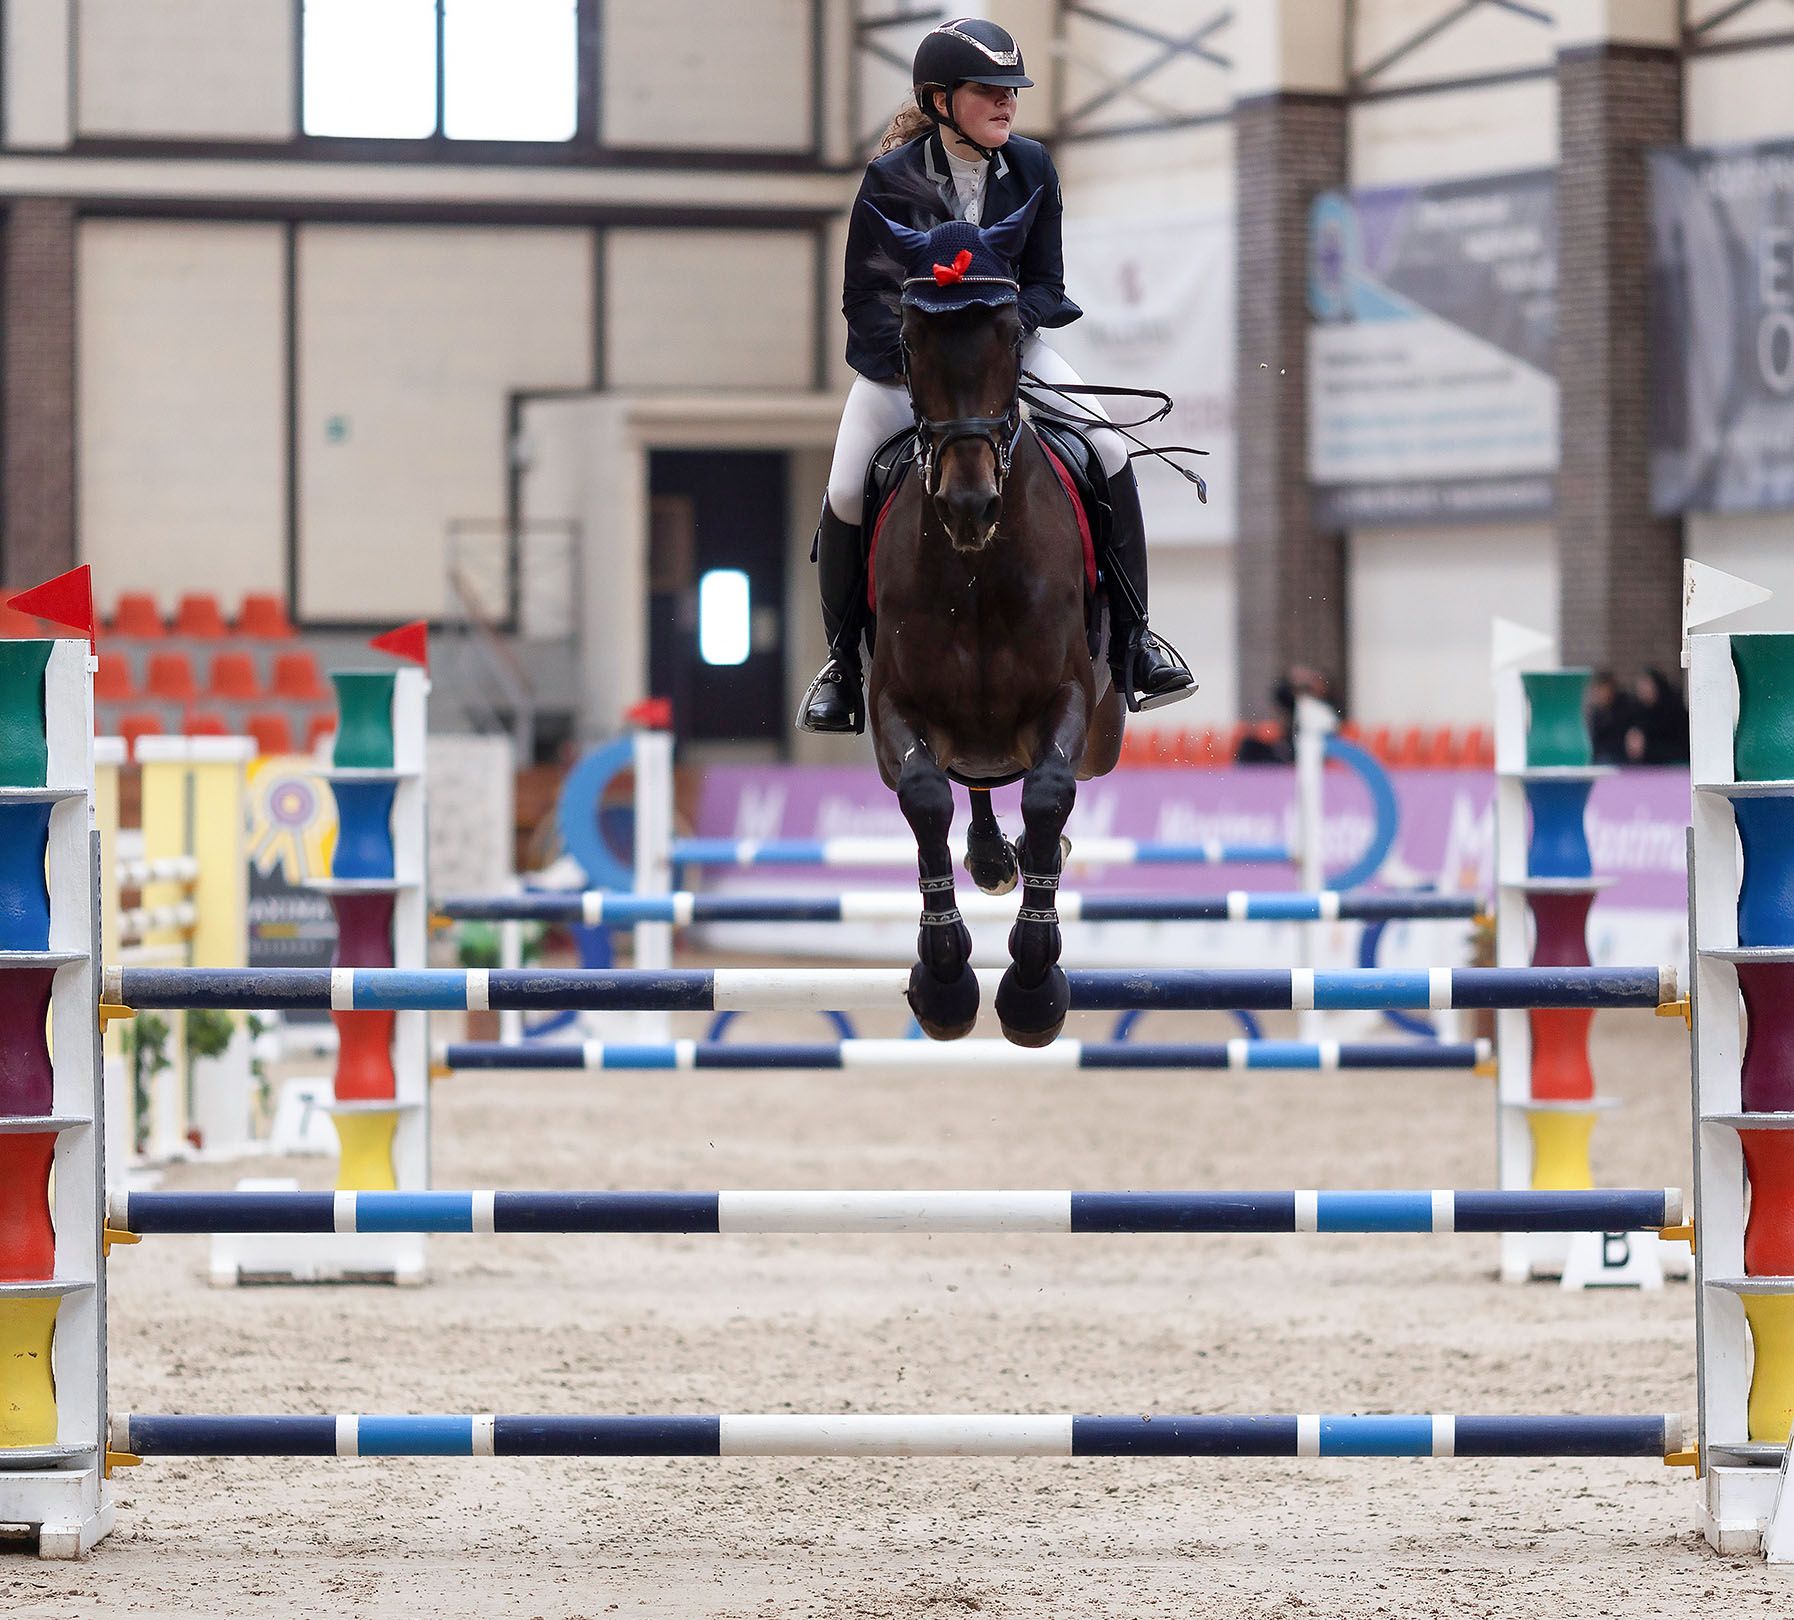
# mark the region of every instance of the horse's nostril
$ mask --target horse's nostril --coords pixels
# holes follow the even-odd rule
[[[985,503],[981,513],[980,526],[987,533],[995,528],[999,518],[1001,505],[999,498],[994,492]]]

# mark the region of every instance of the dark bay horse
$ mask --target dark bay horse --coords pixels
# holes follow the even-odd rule
[[[918,472],[905,479],[883,516],[875,567],[876,639],[867,699],[876,759],[916,838],[923,911],[908,1000],[924,1032],[936,1039],[960,1038],[972,1029],[980,1001],[969,933],[956,907],[950,842],[954,779],[972,790],[966,869],[984,893],[1024,889],[995,1006],[1005,1035],[1022,1046],[1044,1045],[1062,1029],[1068,1003],[1055,898],[1077,781],[1111,771],[1120,754],[1124,709],[1101,657],[1093,662],[1086,637],[1084,557],[1076,513],[1020,406],[1022,332],[1011,269],[1037,199],[987,230],[955,220],[924,234],[882,221],[892,251],[905,268],[902,323],[906,378],[919,431]],[[997,825],[988,790],[1020,779],[1023,832],[1012,848]]]

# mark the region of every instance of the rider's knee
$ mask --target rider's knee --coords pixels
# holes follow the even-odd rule
[[[838,519],[850,524],[859,524],[863,517],[865,468],[852,478],[831,474],[826,493],[828,505]]]

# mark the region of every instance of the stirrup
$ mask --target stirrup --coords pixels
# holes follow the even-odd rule
[[[1137,637],[1127,649],[1123,679],[1119,683],[1126,708],[1131,712],[1149,711],[1164,707],[1193,696],[1199,689],[1187,662],[1178,650],[1142,623]],[[1162,693],[1141,695],[1143,689],[1136,679],[1136,668],[1145,646],[1149,641],[1158,649],[1166,662],[1190,677],[1185,684]]]
[[[865,726],[863,675],[849,675],[849,666],[832,654],[824,667],[808,686],[801,700],[795,719],[796,729],[810,734],[827,735],[863,734]],[[860,689],[859,702],[845,705],[848,711],[847,724],[827,727],[811,724],[808,717],[811,706],[822,698],[829,687],[846,687],[850,682]]]

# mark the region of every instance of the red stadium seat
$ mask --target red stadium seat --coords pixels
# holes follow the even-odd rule
[[[332,695],[323,680],[316,657],[311,652],[282,653],[276,657],[270,695],[293,702],[304,703],[328,702]]]
[[[326,711],[311,716],[307,722],[305,736],[305,752],[310,753],[317,751],[320,740],[334,735],[337,723],[334,712]]]
[[[125,654],[115,651],[100,652],[94,684],[95,701],[116,703],[134,701],[138,695],[129,659]]]
[[[1461,762],[1461,744],[1455,729],[1449,726],[1435,728],[1428,744],[1431,767],[1441,769],[1456,769]]]
[[[167,633],[159,608],[153,595],[145,592],[128,592],[121,594],[117,600],[113,617],[107,628],[114,635],[139,639],[162,639]]]
[[[287,615],[284,602],[278,595],[249,593],[243,598],[235,631],[239,636],[270,640],[292,638],[296,633]]]
[[[294,739],[291,724],[284,712],[254,712],[247,716],[244,729],[256,742],[258,755],[290,755],[294,750]]]
[[[0,638],[13,639],[34,639],[42,637],[49,633],[63,634],[68,632],[58,631],[50,632],[33,616],[6,605],[0,600]],[[8,591],[0,591],[0,598],[12,593]]]
[[[116,734],[124,739],[128,750],[134,752],[136,742],[140,737],[163,735],[164,728],[161,718],[156,714],[145,712],[123,714],[115,728]]]
[[[198,698],[198,690],[191,661],[185,652],[163,652],[151,655],[144,685],[145,695],[171,703],[190,704]]]
[[[254,659],[245,652],[220,652],[213,657],[204,694],[211,699],[229,702],[251,702],[260,699],[262,694]]]
[[[232,728],[223,716],[215,712],[192,709],[184,715],[182,730],[186,736],[232,736]]]
[[[222,615],[216,595],[200,592],[183,594],[178,603],[173,632],[180,636],[195,639],[221,639],[230,633]]]

